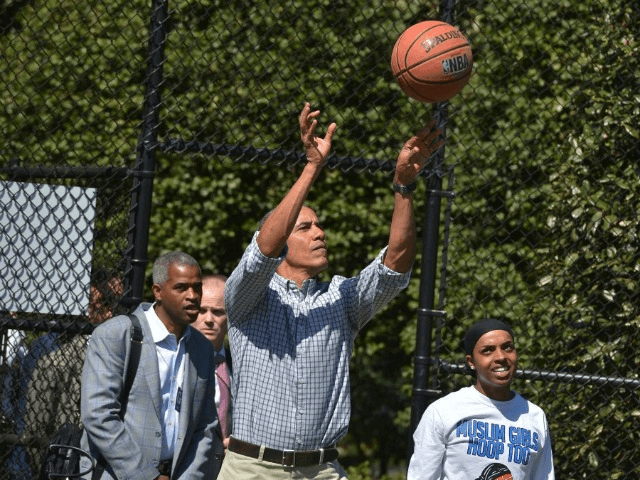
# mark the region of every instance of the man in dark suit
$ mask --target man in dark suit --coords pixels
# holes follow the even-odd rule
[[[144,337],[137,371],[128,398],[120,398],[131,350],[131,320],[126,316],[114,317],[96,328],[89,341],[83,373],[81,410],[85,433],[81,443],[104,468],[101,479],[132,478],[143,480],[215,479],[221,466],[223,449],[215,406],[215,353],[211,345],[201,333],[191,327],[199,313],[202,287],[200,267],[193,258],[183,252],[171,252],[157,259],[153,268],[153,289],[155,304],[140,304],[134,313],[140,321]],[[81,470],[85,470],[89,461],[82,459]]]
[[[232,365],[230,349],[225,348],[225,339],[227,331],[227,316],[224,304],[224,290],[226,278],[223,274],[203,275],[202,297],[199,316],[193,326],[201,332],[212,344],[216,352],[216,405],[220,422],[225,448],[227,448],[231,431],[232,404],[230,392],[232,381]]]

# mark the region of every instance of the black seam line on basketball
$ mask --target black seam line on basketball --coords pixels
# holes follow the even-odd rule
[[[432,57],[428,59],[414,64],[409,66],[405,69],[401,70],[400,69],[394,77],[395,78],[396,78],[404,74],[405,73],[409,73],[410,75],[410,70],[415,67],[423,64],[427,62],[428,61],[436,59],[442,55],[443,54],[439,54],[438,56]],[[473,64],[473,60],[471,60],[470,65],[470,69],[472,69]],[[445,52],[442,53],[446,53],[454,49],[452,49]],[[456,57],[451,57],[454,58]]]
[[[420,101],[432,103],[437,102],[441,101],[436,99],[429,96],[427,96],[409,86],[408,88],[414,93],[414,95],[410,95],[411,97]]]
[[[411,42],[411,46],[412,46],[417,42],[417,38],[418,38],[424,34],[436,28],[438,28],[444,26],[450,26],[454,29],[458,30],[457,28],[444,22],[437,21],[439,22],[437,24],[427,28],[427,29],[421,31],[416,36],[415,34],[415,38],[416,39]],[[399,38],[402,38],[406,32],[406,29],[401,35]]]
[[[460,77],[456,77],[452,74],[447,81],[440,82],[434,81],[426,81],[412,75],[407,71],[401,72],[396,76],[394,77],[396,80],[405,75],[402,74],[407,74],[408,77],[417,82],[423,85],[433,85],[448,84],[452,80],[457,81],[471,75],[472,71],[471,67],[468,72]]]
[[[459,80],[471,75],[472,71],[472,67],[466,74],[456,78],[453,74],[449,77],[447,81],[442,82],[432,81],[426,81],[412,75],[407,71],[401,72],[396,76],[394,77],[396,80],[401,77],[406,73],[408,77],[417,82],[424,85],[433,85],[446,84],[450,83],[451,79],[455,81]]]
[[[436,28],[444,26],[450,26],[454,29],[458,30],[455,26],[445,23],[447,22],[437,21],[438,23],[420,32],[417,36],[418,37]]]
[[[458,48],[466,46],[470,46],[469,45],[468,41],[467,43],[453,47],[449,48],[449,49],[439,53],[439,54],[432,57],[427,58],[421,61],[411,65],[408,65],[407,68],[398,73],[402,73],[407,71],[416,66],[423,64],[428,61],[435,59],[436,59],[442,55],[447,53]],[[405,65],[406,63],[406,56],[405,58]]]
[[[424,86],[435,86],[446,85],[450,85],[452,82],[429,82],[421,81],[420,80],[419,85]],[[450,77],[454,81],[453,82],[457,82],[466,78],[466,76],[462,77],[458,78]],[[471,72],[469,72],[468,76],[470,76]]]
[[[410,69],[407,70],[402,73],[404,73],[408,74],[411,78],[418,79],[411,73]],[[470,62],[469,65],[468,71],[471,72],[473,68],[473,62]],[[458,73],[462,73],[462,70],[461,72]],[[451,57],[454,58],[456,57]]]

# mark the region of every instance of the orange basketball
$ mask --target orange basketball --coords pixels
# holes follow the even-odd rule
[[[457,28],[444,22],[431,20],[421,22],[410,27],[401,34],[394,45],[391,61],[391,68],[396,81],[407,95],[421,102],[434,103],[449,100],[459,92],[468,82],[472,72],[473,60],[471,48],[467,39]]]

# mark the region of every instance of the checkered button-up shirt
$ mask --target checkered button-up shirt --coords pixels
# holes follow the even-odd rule
[[[234,437],[244,441],[277,449],[302,450],[322,448],[336,443],[346,434],[350,417],[350,396],[349,363],[356,334],[376,313],[409,284],[410,272],[400,274],[389,269],[381,263],[386,249],[355,278],[335,276],[330,283],[307,279],[301,288],[274,272],[286,255],[286,250],[279,258],[268,258],[261,253],[256,242],[257,232],[238,265],[226,283],[225,302],[229,323],[229,337],[234,367],[234,381],[232,386]]]

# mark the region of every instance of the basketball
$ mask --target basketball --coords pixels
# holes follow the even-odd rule
[[[471,48],[465,35],[457,28],[445,22],[429,20],[418,23],[406,29],[398,38],[392,51],[391,68],[396,81],[407,95],[421,102],[435,103],[452,99],[468,82],[472,73],[473,60]]]

